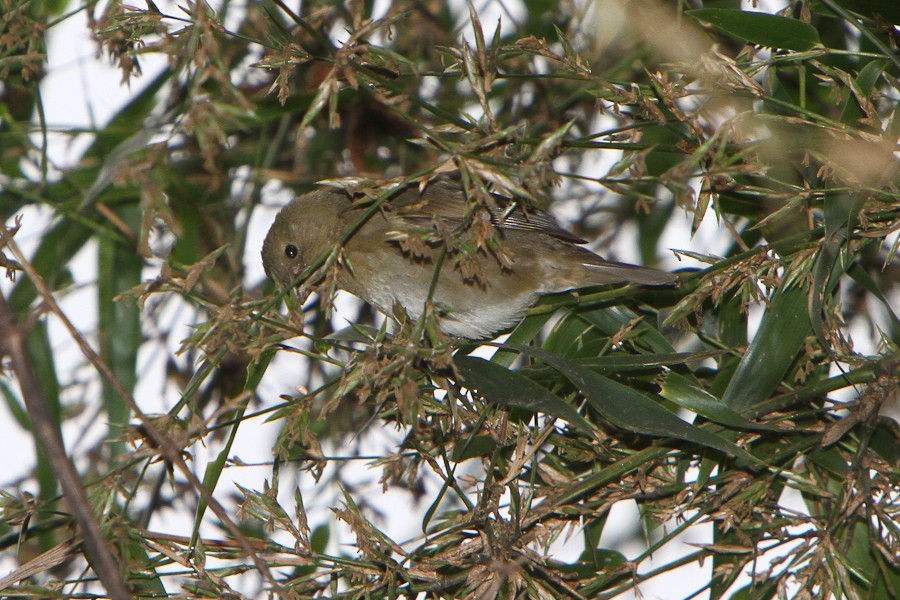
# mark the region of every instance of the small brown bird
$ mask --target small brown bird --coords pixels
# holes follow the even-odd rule
[[[440,240],[436,232],[457,230],[463,224],[468,204],[461,183],[445,176],[429,183],[423,190],[412,185],[383,204],[349,238],[343,246],[344,261],[337,276],[337,285],[388,314],[397,303],[414,319],[421,317],[439,262],[440,268],[432,298],[441,328],[447,334],[472,339],[482,339],[514,325],[541,294],[599,285],[630,282],[648,285],[673,285],[678,277],[665,271],[607,260],[578,245],[586,242],[561,228],[552,216],[542,211],[515,205],[508,199],[497,196],[487,212],[491,225],[487,228],[500,242],[496,251],[476,250],[479,265],[473,274],[454,260],[450,251],[439,261]],[[370,203],[357,201],[346,191],[330,188],[311,192],[294,199],[279,212],[265,240],[261,254],[267,275],[281,287],[291,284],[308,266],[336,248],[342,238],[365,213]]]

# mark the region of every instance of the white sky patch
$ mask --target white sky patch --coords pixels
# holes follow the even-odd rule
[[[140,61],[143,75],[132,79],[127,86],[121,86],[122,72],[104,57],[97,58],[98,44],[90,37],[85,11],[81,11],[61,21],[47,32],[47,74],[41,83],[42,102],[49,133],[48,159],[54,164],[63,167],[71,166],[94,140],[90,133],[72,138],[54,131],[78,127],[101,130],[108,122],[129,100],[133,98],[165,68],[166,58],[157,54],[141,54]],[[32,136],[38,147],[42,144],[39,131]]]
[[[773,14],[782,10],[788,6],[789,4],[788,0],[741,0],[741,9],[747,11],[764,12]]]

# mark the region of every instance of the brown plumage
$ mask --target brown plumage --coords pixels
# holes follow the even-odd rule
[[[512,207],[510,201],[496,196],[488,214],[501,244],[497,253],[479,252],[479,276],[457,270],[449,254],[443,260],[432,299],[439,312],[439,323],[444,333],[474,339],[485,338],[516,323],[541,294],[599,285],[628,282],[650,285],[673,285],[678,277],[665,271],[607,260],[580,246],[585,242],[559,226],[552,216],[540,210]],[[463,224],[468,203],[459,183],[447,177],[429,183],[423,191],[411,186],[387,202],[353,233],[343,247],[346,264],[337,277],[337,285],[389,314],[396,302],[414,319],[421,316],[433,278],[439,242],[431,242],[435,252],[415,252],[401,242],[416,239],[436,227],[450,231]],[[367,208],[341,189],[322,189],[300,196],[281,209],[264,242],[262,258],[267,275],[282,287],[292,283],[310,264],[334,249]]]

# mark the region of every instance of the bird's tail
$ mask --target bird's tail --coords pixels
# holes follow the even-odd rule
[[[652,268],[613,261],[604,261],[600,263],[583,263],[584,269],[583,286],[619,283],[635,283],[645,285],[676,285],[679,277],[669,272]]]
[[[634,283],[644,285],[677,285],[679,281],[677,276],[669,272],[657,269],[608,260],[584,248],[573,246],[567,246],[563,251],[568,253],[569,260],[564,261],[566,274],[556,278],[558,282],[563,284],[566,288],[558,287],[555,291],[600,285],[604,285],[624,283]]]

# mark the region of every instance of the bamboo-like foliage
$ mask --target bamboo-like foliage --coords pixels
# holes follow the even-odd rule
[[[0,264],[14,278],[0,298],[1,389],[13,425],[32,432],[38,449],[82,410],[104,423],[101,443],[72,456],[84,493],[66,479],[60,456],[41,451],[30,478],[1,492],[0,533],[12,573],[0,581],[3,597],[122,597],[122,585],[130,597],[608,597],[641,589],[689,564],[705,575],[686,594],[744,598],[802,597],[897,598],[900,594],[900,436],[897,421],[900,380],[898,143],[900,133],[899,3],[864,0],[793,1],[777,15],[741,11],[738,0],[673,2],[658,0],[447,4],[433,1],[302,2],[299,11],[280,0],[240,3],[47,3],[0,0],[0,208],[7,225],[0,243]],[[252,215],[270,215],[278,191],[306,192],[318,181],[342,179],[377,200],[386,182],[417,182],[451,169],[460,172],[474,204],[487,192],[502,192],[525,204],[565,209],[571,229],[605,249],[626,237],[643,264],[677,268],[680,287],[602,289],[545,297],[487,360],[471,344],[445,338],[428,318],[389,327],[363,305],[350,328],[334,332],[329,276],[301,312],[282,309],[293,300],[260,279]],[[71,165],[50,165],[40,83],[45,74],[45,39],[60,22],[85,16],[99,51],[118,65],[132,98],[99,130],[51,132],[92,141]],[[218,485],[226,470],[238,469],[235,438],[264,418],[280,428],[266,485],[229,492]],[[62,365],[47,325],[68,322],[75,270],[87,254],[97,259],[95,330],[65,329],[81,353]],[[361,459],[378,472],[385,491],[405,490],[420,536],[400,539],[386,527],[367,490],[355,489],[344,468]],[[148,414],[135,397],[144,381],[139,356],[148,347],[167,353],[165,414]],[[612,506],[633,501],[641,513],[631,529],[644,550],[628,555],[608,542]],[[467,234],[470,222],[448,239],[447,259],[474,272],[486,251]],[[718,255],[691,250],[700,227],[718,234]],[[685,551],[679,535],[704,526],[711,537]],[[167,67],[151,77],[141,75],[148,54],[165,56]],[[375,451],[366,439],[384,429],[401,434]],[[170,318],[179,310],[193,325],[187,336]],[[324,505],[331,520],[310,523],[311,507]],[[174,533],[166,524],[174,512],[188,525]],[[55,217],[35,230],[37,206]],[[27,256],[19,247],[26,235],[39,243]],[[320,268],[339,269],[337,250]]]

